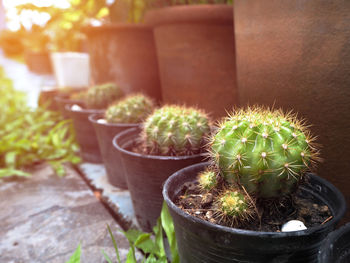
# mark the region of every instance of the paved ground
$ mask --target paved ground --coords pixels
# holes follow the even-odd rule
[[[87,263],[105,262],[100,249],[105,250],[108,255],[115,256],[111,240],[106,229],[107,224],[113,228],[121,252],[122,262],[125,262],[128,244],[125,238],[116,230],[120,228],[100,202],[96,198],[86,184],[74,170],[70,169],[68,175],[63,178],[57,177],[48,165],[42,165],[33,169],[33,177],[26,179],[0,179],[0,263],[28,263],[35,262],[56,263],[66,262],[80,242],[82,249],[82,262]]]

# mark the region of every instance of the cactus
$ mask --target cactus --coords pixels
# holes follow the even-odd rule
[[[232,223],[241,222],[249,218],[254,212],[251,200],[248,199],[247,196],[236,189],[225,190],[221,195],[219,195],[216,202],[219,210],[217,211],[219,215],[225,218],[225,221],[231,221]]]
[[[154,107],[153,101],[149,98],[141,94],[137,94],[135,95],[131,95],[118,102],[115,103],[108,107],[105,113],[105,116],[108,123],[139,123],[149,115],[152,111]]]
[[[88,89],[86,99],[86,103],[88,108],[97,109],[104,109],[108,107],[111,103],[119,99],[123,96],[123,93],[120,87],[119,87],[113,83],[104,83],[106,84],[98,85],[94,86]]]
[[[209,120],[205,113],[197,109],[178,106],[165,106],[154,111],[144,122],[141,138],[148,153],[152,154],[169,155],[188,155],[200,153],[205,140],[204,139],[210,131]]]
[[[70,95],[69,98],[72,100],[78,100],[85,101],[87,96],[87,92],[86,90],[82,90],[82,91],[75,92]]]
[[[204,191],[209,191],[218,185],[217,184],[216,174],[215,172],[208,169],[198,174],[198,179],[199,187]]]
[[[210,139],[210,156],[214,166],[219,170],[226,183],[231,184],[237,184],[244,187],[249,194],[253,194],[259,198],[278,198],[291,193],[295,190],[303,175],[307,171],[312,169],[313,164],[319,160],[317,146],[307,127],[304,122],[297,119],[294,113],[285,114],[280,110],[271,110],[267,108],[256,107],[235,111],[223,121],[218,124],[217,131]]]

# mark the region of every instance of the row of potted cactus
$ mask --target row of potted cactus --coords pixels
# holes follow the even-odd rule
[[[94,135],[86,140],[90,145],[90,149],[100,149],[111,183],[119,187],[128,188],[131,194],[137,220],[143,230],[151,231],[159,215],[163,199],[161,193],[164,182],[163,194],[174,220],[181,262],[238,262],[242,261],[257,262],[265,261],[292,262],[315,262],[322,241],[334,228],[346,211],[344,198],[338,190],[325,180],[307,172],[312,171],[319,159],[319,149],[306,125],[292,114],[285,114],[279,110],[271,110],[259,107],[236,111],[213,127],[207,115],[201,110],[179,106],[167,105],[157,109],[151,100],[140,94],[123,98],[117,86],[108,84],[90,88],[86,94],[86,105],[95,108],[103,108],[109,106],[106,110],[84,110],[82,105],[66,105],[66,109],[74,120],[77,133],[87,134],[96,131],[98,141]],[[296,192],[301,196],[311,198],[317,203],[327,205],[332,215],[331,220],[321,225],[313,226],[305,230],[290,232],[269,232],[239,229],[253,218],[260,218],[264,213],[265,206],[260,206],[267,200],[275,206],[287,196],[293,200]],[[181,195],[187,196],[182,189],[190,184],[197,185],[202,196],[212,195],[215,213],[227,225],[217,225],[190,214],[176,203]],[[84,122],[74,119],[77,114],[84,115]],[[210,162],[204,163],[205,155],[209,156]],[[104,90],[108,96],[100,94],[98,90]],[[89,122],[90,128],[83,128]],[[83,152],[85,146],[81,143]],[[91,146],[93,140],[95,145]]]

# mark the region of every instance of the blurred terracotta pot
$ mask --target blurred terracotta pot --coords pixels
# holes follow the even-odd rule
[[[40,74],[52,74],[52,68],[49,53],[45,51],[39,52],[31,51],[29,50],[25,52],[25,61],[27,66],[30,71]]]
[[[350,63],[350,1],[297,0],[293,1],[283,0],[274,1],[244,0],[236,0],[235,4],[235,32],[237,56],[237,76],[241,105],[261,104],[278,107],[282,107],[286,110],[293,109],[313,124],[311,128],[314,134],[318,135],[318,142],[324,146],[321,152],[324,162],[318,167],[319,174],[333,183],[346,195],[348,205],[350,205],[350,182],[347,173],[350,169]],[[350,210],[345,220],[350,221]]]
[[[89,27],[85,29],[88,40],[89,51],[91,60],[91,66],[93,82],[96,84],[113,81],[119,85],[123,89],[126,94],[141,92],[148,95],[158,101],[161,99],[158,71],[152,28],[144,25],[132,24],[111,24],[98,27]]]
[[[198,106],[212,113],[213,117],[220,117],[226,114],[225,110],[229,110],[238,103],[235,73],[235,54],[233,28],[233,7],[228,5],[194,5],[190,6],[179,6],[156,9],[148,12],[145,17],[145,23],[153,26],[156,44],[163,99],[165,103],[178,103]]]

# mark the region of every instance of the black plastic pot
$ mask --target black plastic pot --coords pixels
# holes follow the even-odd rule
[[[203,161],[204,156],[200,154],[189,156],[160,156],[144,155],[130,151],[131,147],[136,144],[140,130],[136,128],[132,128],[122,132],[113,139],[113,144],[120,153],[126,176],[128,186],[131,196],[136,218],[142,230],[149,232],[153,229],[151,228],[156,225],[157,218],[159,217],[163,201],[162,192],[162,187],[164,182],[171,174],[180,169],[189,165]]]
[[[345,212],[346,208],[345,200],[342,194],[331,184],[323,179],[311,174],[307,175],[310,177],[310,184],[302,187],[301,194],[309,197],[320,203],[324,203],[330,207],[334,218],[325,224],[302,231],[288,232],[260,232],[226,227],[214,224],[189,215],[175,205],[173,201],[181,190],[184,183],[194,181],[198,173],[207,167],[210,163],[202,163],[185,168],[173,174],[166,182],[163,189],[163,195],[174,221],[175,230],[181,263],[195,263],[204,262],[208,263],[247,262],[316,262],[317,258],[317,253],[322,240],[326,237],[329,232],[333,230]]]
[[[60,93],[59,94],[59,89],[57,89],[53,87],[54,88],[43,88],[40,92],[38,100],[38,105],[41,106],[46,106],[48,110],[54,111],[58,111],[59,109],[57,103],[55,99]]]
[[[82,106],[84,106],[84,102],[80,100],[73,100],[66,97],[68,96],[59,95],[54,97],[55,104],[58,110],[60,111],[64,118],[69,118],[69,114],[65,107],[69,104],[72,105],[76,104]]]
[[[72,104],[68,104],[64,107],[69,116],[73,121],[74,128],[76,132],[76,136],[81,152],[81,156],[84,161],[94,163],[102,163],[102,159],[100,151],[96,134],[92,124],[88,119],[90,115],[98,113],[102,114],[105,110],[87,109],[83,109],[75,111],[71,109]]]
[[[94,114],[89,116],[89,120],[93,125],[96,133],[103,162],[106,168],[108,179],[111,184],[115,186],[120,188],[127,189],[127,185],[121,160],[120,154],[114,146],[112,142],[114,137],[120,132],[134,127],[138,127],[140,124],[123,124],[99,123],[98,120],[103,118],[103,114]]]
[[[328,236],[324,241],[319,251],[319,263],[327,263],[331,262],[338,263],[346,263],[350,262],[350,223],[347,223],[346,225],[331,233]]]

